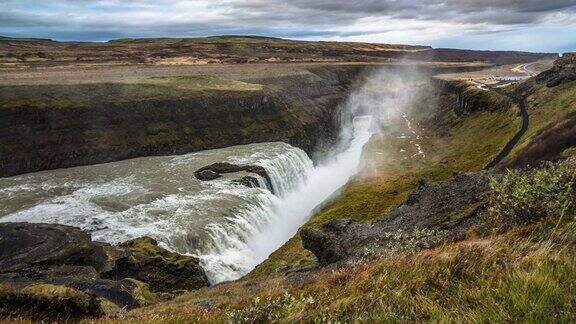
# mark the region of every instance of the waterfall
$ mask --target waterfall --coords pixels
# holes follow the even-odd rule
[[[293,236],[301,225],[310,217],[314,209],[342,186],[358,171],[363,147],[370,137],[371,117],[358,117],[354,119],[352,139],[346,149],[334,155],[324,163],[313,167],[312,162],[305,153],[298,149],[294,149],[283,155],[260,164],[266,168],[279,195],[275,197],[272,193],[258,195],[254,204],[230,218],[227,224],[211,224],[208,228],[213,243],[210,250],[197,254],[211,282],[215,283],[236,279],[247,273]]]

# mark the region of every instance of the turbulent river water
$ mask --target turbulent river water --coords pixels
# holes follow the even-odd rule
[[[354,122],[352,139],[347,146],[325,162],[315,166],[304,151],[284,143],[261,143],[206,151],[177,156],[147,157],[104,164],[46,171],[0,179],[0,222],[36,222],[65,224],[79,227],[91,233],[94,240],[115,243],[146,235],[157,239],[163,247],[181,253],[197,256],[212,283],[235,279],[247,273],[296,233],[297,229],[309,218],[314,209],[348,181],[358,170],[362,148],[370,136],[370,117],[357,117]],[[275,194],[266,189],[246,187],[231,181],[246,174],[231,174],[213,181],[203,182],[194,178],[193,171],[215,162],[228,162],[238,164],[256,164],[265,167],[271,178]],[[263,188],[266,181],[259,178]]]

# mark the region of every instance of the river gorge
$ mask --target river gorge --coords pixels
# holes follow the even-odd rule
[[[57,223],[79,227],[91,233],[94,240],[116,243],[147,235],[158,240],[163,247],[173,251],[198,257],[211,283],[236,279],[248,272],[293,235],[301,224],[307,220],[314,208],[338,189],[355,173],[359,164],[362,147],[369,137],[369,117],[355,118],[353,137],[345,149],[315,167],[305,151],[280,142],[260,143],[198,152],[177,156],[145,157],[103,164],[45,171],[2,179],[0,186],[0,198],[3,202],[0,211],[0,222],[24,222]],[[261,177],[256,176],[259,180],[259,188],[250,188],[235,182],[244,174],[236,173],[213,181],[203,182],[193,177],[194,170],[216,162],[228,162],[238,164],[256,164],[264,167],[270,175],[274,194]]]

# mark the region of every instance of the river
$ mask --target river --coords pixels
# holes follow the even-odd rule
[[[362,149],[370,136],[370,117],[358,117],[354,120],[353,136],[346,146],[324,162],[315,166],[304,151],[284,143],[260,143],[199,152],[178,156],[146,157],[103,164],[45,171],[0,179],[0,222],[31,222],[54,223],[77,226],[91,233],[94,240],[116,243],[147,235],[157,239],[163,247],[179,253],[197,256],[212,283],[236,279],[250,271],[295,234],[298,229],[310,216],[314,209],[348,181],[358,170]],[[231,174],[213,181],[203,182],[194,178],[193,171],[215,162],[262,165],[267,170],[271,178],[275,193],[263,188],[249,188],[231,181],[246,175],[241,173]],[[263,187],[265,180],[258,179]]]

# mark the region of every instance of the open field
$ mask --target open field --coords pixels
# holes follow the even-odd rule
[[[194,38],[121,39],[102,43],[76,42],[58,42],[46,40],[0,38],[0,69],[19,69],[66,66],[75,67],[88,67],[96,65],[120,65],[131,64],[169,66],[253,63],[310,63],[363,62],[378,63],[397,62],[403,60],[425,62],[473,62],[491,64],[507,64],[529,62],[549,57],[549,54],[497,51],[477,51],[442,49],[433,49],[427,46],[417,46],[363,43],[329,42],[297,41],[274,38],[241,36],[220,36],[216,37]]]
[[[79,65],[44,68],[33,68],[21,70],[5,70],[0,72],[0,85],[26,85],[49,84],[77,84],[111,82],[122,82],[126,83],[152,77],[199,75],[207,75],[244,81],[279,78],[287,76],[310,75],[309,69],[322,67],[345,66],[405,66],[409,63],[374,63],[352,62],[340,62],[338,63],[269,63],[247,64],[229,64],[166,66],[142,65]],[[422,66],[430,68],[479,69],[488,66],[483,63],[449,63],[438,62],[434,63],[421,63]]]

